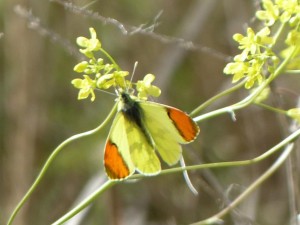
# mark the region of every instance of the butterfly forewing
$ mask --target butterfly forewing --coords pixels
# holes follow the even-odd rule
[[[107,174],[109,178],[114,179],[123,179],[134,173],[135,168],[132,162],[130,155],[128,139],[126,129],[125,118],[121,113],[117,113],[110,131],[108,139],[105,147],[104,160],[105,169]]]
[[[180,110],[172,107],[166,107],[167,112],[169,117],[173,122],[178,131],[185,140],[186,141],[182,143],[188,143],[192,141],[196,138],[200,131],[199,127],[198,126],[187,114]]]
[[[168,165],[172,165],[178,162],[181,156],[182,151],[179,143],[183,144],[188,143],[195,139],[195,138],[199,132],[199,129],[195,122],[185,113],[175,108],[151,102],[141,102],[140,105],[144,112],[144,122],[155,143],[156,148],[162,158]]]

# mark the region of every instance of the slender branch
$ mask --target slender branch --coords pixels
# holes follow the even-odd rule
[[[221,114],[230,112],[230,113],[245,107],[249,105],[254,102],[255,98],[268,86],[271,82],[283,72],[286,66],[297,51],[299,47],[294,47],[292,51],[291,50],[289,54],[277,68],[274,73],[270,75],[271,76],[257,88],[252,93],[242,100],[241,101],[230,106],[225,107],[205,114],[194,118],[194,120],[198,122],[202,120],[216,116]]]
[[[27,192],[18,204],[11,215],[8,221],[7,225],[11,225],[18,212],[29,198],[33,192],[37,187],[41,181],[44,176],[50,165],[56,157],[66,145],[76,140],[93,134],[99,131],[100,130],[111,120],[115,113],[117,104],[115,104],[115,105],[105,120],[99,126],[92,130],[82,133],[74,135],[67,139],[63,142],[54,150],[45,163],[43,167],[34,182],[31,186]]]
[[[256,105],[268,110],[282,114],[284,114],[285,116],[286,112],[286,111],[281,109],[270,106],[263,103],[255,103]]]
[[[117,63],[115,61],[110,55],[111,54],[106,53],[108,52],[106,51],[102,48],[100,48],[100,51],[112,62],[117,70],[120,71],[121,69]]]
[[[285,71],[286,73],[299,75],[300,71],[300,70],[295,70],[297,69],[293,70],[287,70]]]
[[[162,175],[191,170],[227,167],[240,166],[244,166],[253,164],[261,161],[267,158],[272,154],[273,154],[288,144],[300,135],[300,129],[298,129],[279,143],[272,148],[267,151],[263,154],[253,159],[240,161],[230,162],[211,163],[191,166],[172,168],[161,171],[160,175]],[[113,185],[118,183],[125,182],[123,181],[108,181],[73,209],[51,225],[58,225],[70,219],[86,207],[93,201],[102,193]],[[128,178],[128,180],[135,179],[148,178],[150,177],[140,174],[135,174]]]
[[[228,212],[234,208],[243,200],[250,194],[265,181],[283,164],[290,154],[294,147],[294,146],[293,142],[287,146],[283,152],[269,169],[264,173],[256,180],[240,195],[232,202],[225,208],[223,210],[211,217],[202,221],[196,222],[198,223],[194,223],[191,225],[203,225],[207,224],[220,223],[222,217],[226,215]]]
[[[85,208],[95,200],[98,196],[111,187],[118,182],[110,180],[109,180],[98,188],[92,195],[91,195],[83,200],[83,201],[70,211],[52,224],[53,225],[58,225],[62,224],[67,221],[73,217]]]
[[[236,85],[214,96],[206,101],[190,113],[191,117],[192,116],[196,114],[197,114],[208,106],[212,104],[215,101],[222,97],[232,93],[242,87],[243,87],[246,82],[246,80],[244,80]]]
[[[32,29],[36,31],[42,36],[48,37],[51,41],[57,43],[64,48],[66,52],[67,52],[71,55],[76,56],[77,59],[81,60],[84,58],[83,57],[79,52],[77,47],[61,36],[57,33],[47,27],[45,27],[44,23],[43,25],[39,18],[34,15],[31,10],[27,9],[24,7],[20,5],[16,5],[14,8],[14,12],[19,16],[25,19],[26,19],[29,28]]]
[[[291,142],[300,135],[300,129],[298,129],[283,140],[268,150],[264,153],[252,159],[246,160],[237,161],[223,162],[211,163],[182,167],[178,167],[167,169],[161,171],[160,175],[170,174],[178,172],[181,172],[185,170],[194,170],[201,169],[216,168],[231,167],[242,166],[251,165],[255,163],[257,163],[267,158]],[[145,175],[139,174],[134,174],[136,175],[132,175],[129,179],[140,179],[145,177]]]
[[[133,35],[140,34],[145,35],[161,42],[165,44],[174,44],[178,46],[187,50],[198,51],[207,53],[221,60],[229,62],[231,59],[231,57],[214,49],[204,46],[198,44],[194,44],[192,41],[188,41],[181,38],[173,37],[161,34],[154,32],[154,29],[157,25],[157,15],[154,20],[154,24],[147,26],[141,25],[143,26],[135,26],[125,25],[121,22],[113,18],[105,17],[100,14],[100,13],[80,7],[72,3],[61,0],[49,0],[55,2],[64,6],[66,10],[68,10],[74,13],[101,21],[104,24],[108,24],[112,25],[116,27],[120,30],[123,35]]]

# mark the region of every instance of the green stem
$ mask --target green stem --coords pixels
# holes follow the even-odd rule
[[[108,52],[107,52],[102,48],[100,48],[100,51],[114,64],[117,70],[118,71],[122,70],[121,69],[117,63],[115,61],[110,55]]]
[[[281,109],[275,108],[271,106],[267,105],[263,103],[255,103],[256,105],[271,111],[280,113],[281,114],[286,114],[286,111]]]
[[[300,70],[286,70],[285,72],[290,74],[294,74],[299,75],[300,71]]]
[[[194,120],[198,122],[205,119],[214,117],[215,116],[225,113],[231,113],[235,111],[245,107],[252,103],[255,99],[261,92],[265,88],[278,76],[280,75],[290,60],[298,50],[298,47],[294,47],[293,51],[290,52],[290,53],[284,60],[277,68],[273,74],[271,74],[269,78],[264,82],[251,94],[244,99],[237,103],[233,105],[222,108],[205,114],[194,118]],[[285,24],[284,22],[279,28],[277,32],[274,37],[274,44],[270,46],[270,48],[274,47],[274,45],[284,30]]]
[[[229,162],[213,163],[182,167],[168,169],[161,172],[160,175],[170,174],[172,173],[181,172],[187,170],[203,169],[214,168],[228,167],[239,166],[243,166],[248,165],[259,162],[267,158],[292,141],[300,135],[300,128],[286,138],[275,146],[267,151],[263,154],[253,159],[233,162]],[[92,194],[73,209],[66,214],[58,220],[51,225],[58,225],[63,223],[70,219],[90,204],[102,193],[113,185],[120,181],[112,181],[108,181]],[[136,179],[145,178],[145,176],[141,174],[136,174],[127,179]]]
[[[214,168],[233,167],[251,165],[255,163],[257,163],[267,158],[291,142],[300,135],[300,129],[298,129],[276,145],[271,148],[261,155],[252,159],[230,162],[225,162],[211,163],[196,165],[189,166],[183,167],[179,167],[167,169],[161,171],[160,175],[170,174],[187,170],[194,170],[203,169]],[[134,174],[136,175],[132,175],[129,179],[136,179],[145,178],[145,175],[139,174]]]
[[[115,113],[117,104],[115,104],[115,105],[110,113],[107,117],[104,121],[102,121],[104,122],[94,129],[86,132],[74,135],[67,139],[58,146],[52,153],[48,158],[46,162],[35,180],[27,192],[18,204],[11,215],[8,221],[7,225],[11,225],[14,220],[14,219],[19,211],[25,203],[29,198],[33,192],[37,187],[41,181],[44,176],[50,165],[63,148],[68,144],[80,138],[82,138],[93,134],[97,132],[103,128],[112,118]]]
[[[236,85],[216,95],[209,99],[194,110],[190,113],[190,116],[195,116],[193,115],[197,114],[205,108],[211,104],[215,101],[222,97],[235,91],[244,86],[246,80],[243,81]]]
[[[266,81],[265,84],[261,84],[254,92],[239,102],[234,104],[230,106],[224,107],[220,109],[215,110],[211,112],[201,115],[197,117],[193,118],[196,122],[199,122],[206,119],[211,118],[218,115],[226,113],[232,113],[236,110],[243,108],[252,103],[254,100],[265,87],[266,85]]]
[[[286,66],[297,51],[298,49],[299,48],[294,46],[292,51],[290,53],[278,67],[275,71],[273,75],[269,77],[269,82],[273,81],[276,77],[280,75]]]
[[[221,218],[227,214],[228,212],[234,208],[250,194],[265,181],[282,165],[290,154],[294,147],[293,143],[287,146],[283,152],[269,169],[266,171],[257,179],[241,194],[225,208],[221,211],[215,215],[209,218],[198,222],[191,225],[200,225],[211,224],[222,221],[220,218]]]
[[[272,148],[261,155],[253,159],[241,161],[231,162],[211,163],[192,166],[173,168],[161,171],[160,175],[169,174],[177,172],[181,172],[185,170],[215,168],[239,166],[243,166],[248,165],[259,162],[265,159],[269,156],[277,151],[292,141],[300,135],[300,129],[290,135],[282,141]],[[70,219],[90,204],[101,194],[111,186],[121,181],[115,181],[109,180],[97,190],[73,209],[66,214],[58,220],[51,225],[58,225],[63,223]],[[136,179],[145,178],[145,176],[141,174],[136,174],[127,179]]]
[[[205,119],[214,117],[215,116],[225,113],[231,113],[235,111],[245,107],[252,103],[255,99],[261,92],[265,88],[278,76],[280,75],[286,66],[297,50],[299,48],[295,47],[294,47],[293,51],[290,52],[290,53],[284,60],[277,68],[273,74],[257,88],[255,89],[253,93],[252,93],[242,100],[241,101],[230,106],[225,107],[205,114],[194,118],[195,121],[198,122]]]
[[[284,30],[286,23],[286,22],[282,23],[281,24],[273,38],[274,41],[273,44],[269,47],[273,48],[275,44],[276,44],[278,39]]]
[[[98,196],[111,187],[119,181],[115,181],[109,180],[100,187],[93,193],[93,194],[86,198],[79,204],[73,209],[59,219],[53,223],[51,224],[54,225],[58,225],[62,224],[67,221],[73,217],[85,208],[95,200]]]

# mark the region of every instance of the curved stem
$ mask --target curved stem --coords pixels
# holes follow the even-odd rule
[[[205,114],[198,116],[194,118],[193,117],[194,121],[199,122],[206,119],[211,118],[218,115],[226,113],[230,113],[234,112],[234,111],[245,107],[253,102],[254,100],[267,85],[266,81],[265,84],[263,84],[256,89],[253,93],[249,95],[245,98],[239,102],[232,105],[221,108]]]
[[[118,71],[122,70],[121,69],[119,66],[112,57],[111,57],[109,53],[107,52],[102,48],[100,48],[100,51],[113,63]]]
[[[85,208],[95,200],[98,196],[118,182],[119,181],[115,181],[109,180],[107,182],[102,185],[101,186],[101,187],[96,190],[93,194],[86,198],[79,204],[73,209],[59,219],[53,223],[51,224],[54,225],[58,225],[62,224],[67,221],[73,217]]]
[[[231,162],[211,163],[199,165],[182,167],[173,168],[161,171],[160,175],[169,174],[177,172],[183,172],[181,171],[200,169],[215,168],[239,166],[243,166],[248,165],[259,162],[265,159],[272,154],[273,154],[286,145],[292,141],[300,135],[300,129],[298,129],[279,143],[272,148],[267,151],[263,154],[253,159],[240,161]],[[58,225],[63,223],[70,219],[86,207],[92,202],[101,194],[113,185],[123,181],[115,181],[109,180],[87,198],[74,208],[58,220],[51,225]],[[141,174],[136,174],[127,179],[135,179],[146,178],[146,176]]]
[[[296,69],[294,70],[287,70],[284,72],[291,74],[299,75],[300,71],[300,70]]]
[[[198,113],[205,108],[211,104],[218,99],[239,89],[240,88],[246,83],[246,80],[243,81],[236,85],[216,95],[206,101],[190,113],[190,116],[193,116]]]
[[[177,172],[181,172],[187,170],[204,169],[211,168],[215,168],[239,166],[243,166],[248,165],[259,162],[265,159],[272,154],[273,154],[286,145],[292,141],[300,135],[300,129],[298,129],[282,141],[267,151],[263,154],[253,159],[240,161],[230,162],[212,163],[192,166],[180,167],[163,170],[159,175],[169,174]],[[101,194],[109,188],[115,184],[119,183],[121,181],[115,181],[109,180],[87,198],[74,208],[51,225],[58,225],[63,223],[70,219],[86,207],[92,202]],[[145,176],[141,174],[136,174],[127,179],[134,179],[145,178]]]
[[[255,103],[256,105],[271,111],[276,112],[282,114],[286,114],[286,110],[278,109],[280,108],[275,108],[271,106],[267,105],[263,103]]]
[[[33,192],[37,187],[48,169],[50,165],[63,148],[64,147],[68,144],[80,138],[88,136],[93,134],[102,129],[112,118],[115,113],[117,104],[115,104],[115,105],[110,113],[104,121],[99,126],[92,130],[82,133],[74,135],[62,142],[52,153],[48,158],[40,172],[34,182],[21,200],[16,207],[10,217],[8,221],[7,225],[11,225],[14,219],[21,208],[29,198]]]
[[[274,47],[274,46],[277,42],[278,39],[284,30],[285,26],[286,26],[286,22],[282,22],[280,26],[275,34],[273,40],[274,38],[273,45],[272,43],[271,48]]]
[[[234,208],[251,193],[262,183],[270,177],[285,161],[290,154],[294,147],[294,146],[293,142],[287,146],[283,152],[269,169],[266,171],[256,180],[241,194],[232,202],[225,208],[223,210],[211,217],[202,221],[196,222],[198,223],[194,223],[191,225],[199,225],[212,224],[215,222],[220,222],[222,217],[226,215],[228,212]]]
[[[230,113],[234,112],[234,111],[245,107],[252,103],[255,99],[261,92],[265,88],[278,76],[280,75],[290,60],[298,49],[297,47],[294,47],[293,51],[290,52],[290,53],[284,60],[277,68],[273,74],[264,82],[249,95],[241,101],[230,106],[224,107],[220,109],[199,116],[194,118],[195,121],[198,122],[202,120],[216,116],[221,114],[230,112]]]
[[[203,169],[214,168],[233,167],[251,165],[255,163],[257,163],[267,158],[291,142],[300,135],[300,129],[298,129],[276,145],[271,148],[264,153],[252,159],[247,160],[224,162],[211,163],[182,167],[178,167],[162,170],[160,174],[158,175],[173,174],[171,173],[181,172],[185,170],[192,170]],[[135,174],[128,178],[129,179],[136,179],[145,178],[145,175],[139,174]]]

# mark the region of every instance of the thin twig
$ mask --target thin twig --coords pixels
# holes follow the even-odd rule
[[[116,19],[102,16],[99,12],[95,12],[91,10],[87,10],[86,8],[80,7],[72,3],[61,0],[50,0],[51,2],[55,2],[60,4],[64,6],[66,10],[68,10],[74,13],[100,21],[104,24],[108,24],[112,25],[116,27],[120,30],[123,35],[129,35],[127,36],[138,34],[145,35],[161,42],[165,44],[174,44],[186,50],[203,52],[221,60],[228,62],[231,60],[231,56],[229,56],[217,50],[199,44],[195,44],[191,41],[184,40],[183,38],[173,37],[157,33],[154,30],[159,24],[157,20],[161,14],[161,12],[154,18],[153,23],[147,26],[144,25],[136,26],[125,25],[121,22]]]
[[[297,155],[297,151],[296,151],[292,154],[291,154],[287,161],[286,168],[286,177],[287,183],[288,197],[290,216],[291,217],[290,222],[291,225],[300,225],[300,222],[298,218],[297,218],[299,214],[299,203],[300,205],[299,198],[299,180]],[[300,127],[297,121],[293,120],[290,126],[289,127],[289,132],[293,132]],[[300,107],[300,100],[298,97],[298,100],[297,107]]]
[[[69,41],[61,36],[57,33],[47,28],[42,24],[41,23],[40,19],[33,14],[32,11],[20,5],[16,5],[14,8],[14,12],[19,16],[27,20],[28,26],[29,28],[34,30],[38,32],[40,35],[44,36],[49,37],[52,42],[60,44],[70,55],[74,55],[77,59],[82,60],[83,60],[83,56],[79,52],[77,47],[69,42]]]
[[[13,211],[8,221],[7,225],[11,225],[20,210],[40,183],[41,181],[48,169],[51,164],[56,157],[62,150],[67,145],[74,141],[79,139],[93,134],[97,132],[103,128],[112,118],[115,115],[117,103],[115,105],[108,116],[106,118],[99,126],[92,130],[82,133],[74,135],[62,142],[52,153],[48,158],[38,175],[33,183],[26,193],[17,205]]]
[[[265,181],[283,164],[290,154],[294,147],[294,146],[293,142],[287,146],[283,152],[269,169],[264,173],[257,179],[240,195],[229,205],[224,209],[215,215],[205,220],[197,222],[198,223],[193,223],[193,225],[216,224],[220,224],[222,220],[219,218],[221,218],[234,208],[258,187]]]

